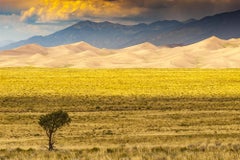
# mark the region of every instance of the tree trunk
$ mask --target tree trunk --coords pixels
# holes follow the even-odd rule
[[[49,149],[47,150],[52,151],[53,149],[53,134],[51,132],[49,135]]]

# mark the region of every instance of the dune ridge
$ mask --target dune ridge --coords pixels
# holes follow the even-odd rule
[[[240,68],[240,39],[223,40],[216,37],[211,37],[200,42],[186,46],[178,46],[173,48],[165,46],[159,47],[147,42],[137,45],[121,49],[114,50],[97,48],[85,42],[80,42],[72,44],[46,48],[35,44],[31,44],[14,49],[0,52],[0,67],[23,67],[27,66],[36,67],[58,67],[81,68]]]

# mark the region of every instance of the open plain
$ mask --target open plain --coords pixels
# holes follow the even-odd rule
[[[106,160],[110,159],[153,160],[188,160],[192,159],[207,160],[229,160],[240,159],[240,69],[220,69],[216,70],[210,69],[73,69],[15,68],[0,68],[0,75],[0,155],[0,159],[73,159]],[[72,119],[72,123],[58,131],[56,137],[56,152],[47,152],[47,137],[38,124],[39,116],[60,109],[67,111]]]

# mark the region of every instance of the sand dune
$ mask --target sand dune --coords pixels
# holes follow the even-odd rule
[[[137,45],[122,49],[116,50],[100,49],[92,46],[84,42],[75,43],[73,44],[47,48],[33,44],[20,47],[13,50],[5,51],[0,52],[0,67],[21,67],[25,66],[40,67],[59,67],[82,68],[240,68],[240,39],[223,40],[216,37],[212,37],[198,43],[186,46],[180,46],[172,48],[168,47],[159,47],[147,42],[142,44]]]

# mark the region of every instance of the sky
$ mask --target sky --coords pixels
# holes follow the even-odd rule
[[[89,20],[98,22],[101,21],[109,21],[124,24],[149,23],[159,20],[175,20],[184,21],[192,18],[199,19],[206,16],[224,12],[233,11],[240,9],[240,0],[0,0],[0,41],[11,40],[15,41],[27,38],[36,35],[46,35],[71,25],[81,20]]]

